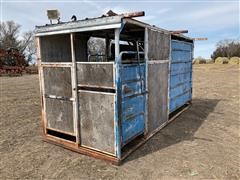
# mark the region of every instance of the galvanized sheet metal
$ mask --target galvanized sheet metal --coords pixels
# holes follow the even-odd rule
[[[90,86],[98,87],[113,88],[115,87],[114,76],[114,70],[113,63],[77,63],[77,77],[78,83],[79,85]]]
[[[72,102],[70,101],[59,100],[57,99],[46,98],[45,100],[46,106],[46,113],[47,123],[47,127],[58,130],[63,132],[63,131],[71,133],[74,133],[73,120],[73,109]]]
[[[94,149],[105,152],[115,155],[115,136],[114,131],[115,133],[114,118],[114,110],[115,94],[107,93],[96,92],[86,91],[81,91],[78,93],[79,103],[79,117],[81,124],[80,130],[81,134],[81,145]]]
[[[95,30],[110,29],[116,28],[120,28],[121,27],[121,23],[122,17],[120,16],[110,16],[112,17],[107,17],[95,18],[83,20],[72,22],[68,22],[64,23],[56,24],[45,26],[37,26],[35,29],[35,35],[38,36],[43,36],[47,35],[68,33],[79,32]]]
[[[70,35],[66,34],[62,35],[56,35],[40,37],[41,49],[41,58],[42,62],[71,62],[71,54],[70,39]]]
[[[151,29],[149,29],[148,32],[148,58],[150,61],[153,60],[164,60],[169,59],[170,45],[170,33],[167,33],[163,31],[158,31]]]
[[[69,67],[43,67],[44,89],[45,87],[44,91],[46,95],[50,95],[61,96],[68,98],[71,98],[72,96],[72,92],[71,73],[71,68]]]
[[[168,114],[167,116],[168,108],[168,70],[169,64],[170,63],[167,62],[163,63],[159,63],[153,64],[149,63],[148,66],[148,125],[147,123],[148,129],[148,133],[150,134],[155,130],[158,128],[168,120]]]
[[[89,38],[89,37],[85,35],[82,35],[81,33],[77,33],[75,34],[74,43],[75,57],[76,61],[83,62],[87,62],[88,60],[88,43],[87,45]]]

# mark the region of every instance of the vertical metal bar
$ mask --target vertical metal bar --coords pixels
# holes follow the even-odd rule
[[[145,98],[145,130],[144,134],[147,135],[148,131],[148,47],[149,49],[148,42],[148,29],[149,28],[145,27],[144,40],[144,51],[145,67],[145,93],[146,91]]]
[[[115,77],[116,91],[115,110],[115,140],[116,154],[117,158],[121,158],[121,120],[121,84],[120,69],[120,65],[121,61],[119,55],[120,51],[120,47],[119,43],[120,39],[120,29],[115,29],[115,66],[114,64],[115,70]]]
[[[119,56],[120,52],[120,47],[119,43],[120,39],[120,29],[115,29],[115,62],[116,64],[120,64],[120,60]]]
[[[41,104],[41,113],[42,111],[41,116],[43,117],[41,117],[43,125],[43,131],[45,135],[46,133],[47,122],[46,119],[45,101],[44,94],[44,85],[43,72],[43,68],[41,64],[42,61],[41,56],[41,48],[40,37],[36,37],[37,56],[38,71],[39,77],[40,92]]]
[[[109,43],[110,41],[108,35],[106,35],[105,40],[106,44],[105,51],[105,60],[107,63],[108,59],[109,55],[108,57],[109,51],[108,53],[109,49]]]
[[[139,43],[140,42],[136,41],[137,54],[138,62],[140,61],[139,46],[138,42]]]
[[[138,66],[138,73],[140,77],[140,82],[141,92],[142,94],[144,90],[143,89],[143,83],[141,70],[140,61],[139,45],[139,41],[136,41],[137,54]]]
[[[192,101],[192,84],[193,80],[192,82],[193,69],[193,65],[192,61],[194,57],[194,43],[193,45],[194,42],[194,40],[192,44],[191,47],[191,68],[190,73],[192,74],[190,74],[191,88],[191,98],[190,96],[191,100],[189,101]]]
[[[74,39],[75,37],[73,33],[70,34],[71,45],[71,49],[72,65],[72,71],[71,69],[72,76],[71,74],[72,80],[72,95],[74,100],[73,101],[73,119],[74,129],[76,136],[76,142],[78,146],[80,142],[80,129],[79,116],[78,103],[77,86],[77,74],[76,63],[75,52]]]
[[[168,104],[167,109],[168,107],[167,114],[169,119],[170,109],[170,97],[171,83],[171,70],[172,56],[172,43],[171,34],[168,36],[170,36],[169,41],[170,45],[169,43],[169,61],[168,76]]]

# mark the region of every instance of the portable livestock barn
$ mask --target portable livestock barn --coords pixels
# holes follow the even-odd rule
[[[167,124],[189,106],[192,96],[192,71],[193,43],[192,39],[178,34],[173,34],[169,31],[132,19],[129,14],[102,17],[36,27],[35,32],[37,44],[40,83],[42,106],[42,118],[44,134],[44,140],[74,151],[118,164],[132,152]],[[100,38],[104,43],[104,49],[102,53],[91,54],[89,48],[97,46],[89,41],[94,38]]]

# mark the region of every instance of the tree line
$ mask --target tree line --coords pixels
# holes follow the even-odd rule
[[[35,61],[36,54],[36,50],[34,40],[34,36],[33,31],[30,31],[21,33],[21,25],[13,21],[8,21],[4,22],[0,22],[0,48],[6,50],[10,48],[18,49],[21,55],[23,55],[27,64],[36,62]],[[234,40],[227,39],[219,41],[216,45],[216,48],[210,57],[214,60],[218,57],[226,57],[230,58],[235,56],[240,57],[240,40]],[[101,47],[104,46],[103,42],[97,39],[89,39],[91,40],[87,43],[90,45],[89,51],[100,51]]]
[[[34,63],[36,52],[35,44],[34,39],[34,35],[33,31],[21,32],[21,25],[20,25],[13,21],[8,21],[4,22],[1,22],[0,25],[0,49],[8,50],[9,48],[17,49],[21,55],[25,57],[26,64]]]
[[[225,57],[230,58],[235,56],[240,57],[240,41],[239,39],[235,40],[231,39],[220,40],[216,45],[216,48],[214,52],[212,53],[211,57],[214,61],[217,57]]]

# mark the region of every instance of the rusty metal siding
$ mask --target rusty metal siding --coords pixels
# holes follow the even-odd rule
[[[64,34],[66,35],[56,35],[40,37],[41,39],[41,56],[42,62],[71,62],[71,55],[70,38],[69,34]]]
[[[77,75],[78,85],[87,86],[100,87],[109,88],[113,88],[115,87],[114,78],[114,74],[113,63],[77,63]]]
[[[167,116],[168,108],[168,73],[169,61],[165,61],[164,63],[151,63],[151,60],[148,65],[148,122],[147,127],[148,125],[148,133],[152,134],[150,133],[154,131],[154,130],[158,128],[168,120],[168,114]]]
[[[170,45],[170,34],[163,31],[158,31],[150,29],[148,31],[148,58],[150,61],[153,60],[164,60],[169,59]]]
[[[114,117],[114,107],[115,95],[110,93],[106,93],[86,91],[81,91],[78,93],[79,103],[79,110],[80,114],[79,118],[81,123],[81,131],[80,129],[81,135],[81,145],[84,146],[95,149],[112,154],[115,154],[115,150]]]
[[[193,44],[191,43],[186,42],[182,41],[172,40],[171,43],[171,47],[172,47],[171,51],[170,82],[170,107],[169,105],[170,112],[172,112],[185,104],[192,99],[192,68],[193,48]]]

